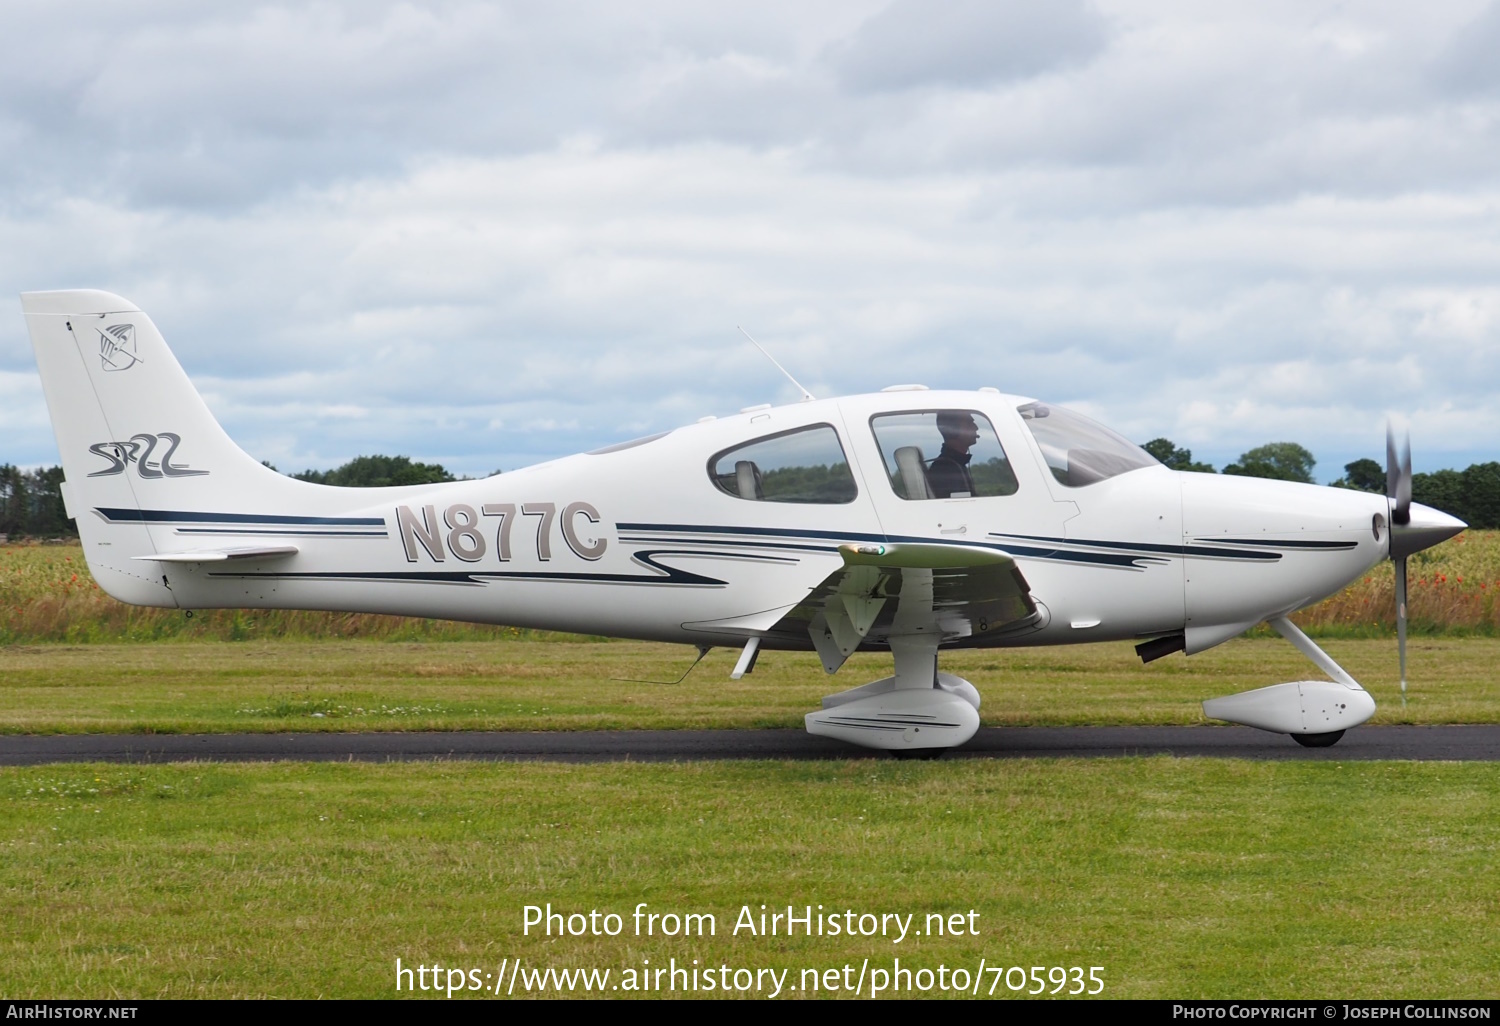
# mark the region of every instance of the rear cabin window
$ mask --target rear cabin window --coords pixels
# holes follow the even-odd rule
[[[877,415],[871,418],[872,429],[883,457],[889,482],[899,497],[912,500],[1014,495],[1019,488],[1012,467],[988,417],[973,410],[930,410]]]
[[[710,477],[719,490],[737,498],[760,501],[811,504],[844,504],[854,501],[858,493],[852,472],[836,431],[830,424],[820,424],[757,439],[718,453],[709,462]]]

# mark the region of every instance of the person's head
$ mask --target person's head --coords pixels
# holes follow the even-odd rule
[[[943,411],[937,415],[937,426],[946,446],[958,451],[965,452],[975,444],[978,438],[978,427],[971,413],[961,411]]]

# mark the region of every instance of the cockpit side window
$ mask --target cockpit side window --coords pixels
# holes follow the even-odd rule
[[[854,501],[859,492],[836,430],[830,424],[819,424],[757,439],[716,454],[709,462],[709,474],[717,489],[734,497],[761,501],[812,504],[846,504]]]
[[[1014,495],[1018,489],[1017,479],[989,419],[975,410],[930,410],[875,415],[870,424],[882,454],[890,484],[900,498],[911,500]]]
[[[1133,470],[1160,464],[1149,453],[1108,428],[1078,413],[1060,407],[1034,402],[1018,407],[1018,411],[1037,442],[1054,477],[1066,487],[1083,487]]]

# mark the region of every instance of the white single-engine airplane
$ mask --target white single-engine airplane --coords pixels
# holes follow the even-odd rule
[[[1265,620],[1333,679],[1283,683],[1204,702],[1206,716],[1288,734],[1306,746],[1327,746],[1374,714],[1372,696],[1287,619],[1290,613],[1335,592],[1387,556],[1396,560],[1403,690],[1405,686],[1405,557],[1460,532],[1463,522],[1410,501],[1410,451],[1400,460],[1388,434],[1389,496],[1268,480],[1171,471],[1126,439],[1075,412],[994,390],[936,391],[909,384],[866,395],[761,407],[478,481],[357,490],[305,483],[269,470],[237,447],[217,423],[148,317],[128,301],[99,290],[24,293],[22,300],[65,470],[63,496],[98,584],[118,600],[147,606],[289,608],[399,614],[742,649],[734,677],[752,671],[759,650],[815,650],[830,675],[858,648],[890,651],[894,675],[826,698],[805,720],[808,731],[899,754],[936,755],[975,734],[981,697],[971,683],[937,670],[942,647],[1015,647],[1132,639],[1143,660],[1206,650]]]

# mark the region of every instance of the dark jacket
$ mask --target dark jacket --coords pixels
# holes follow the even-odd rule
[[[975,493],[973,480],[968,468],[971,458],[970,454],[956,452],[944,444],[939,454],[927,467],[928,482],[935,498],[945,498],[965,493],[972,497]]]

